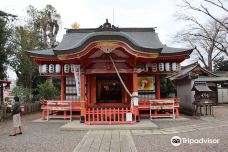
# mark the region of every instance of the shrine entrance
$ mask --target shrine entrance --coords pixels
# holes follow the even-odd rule
[[[122,94],[123,89],[120,81],[118,77],[114,75],[110,76],[98,76],[96,80],[96,102],[99,103],[122,103],[122,98],[123,92]]]

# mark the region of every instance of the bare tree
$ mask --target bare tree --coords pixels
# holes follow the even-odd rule
[[[204,25],[198,22],[195,18],[186,16],[185,19],[187,21],[194,23],[194,27],[193,25],[191,28],[184,30],[180,32],[176,35],[176,39],[182,42],[185,42],[192,47],[195,47],[195,55],[197,56],[197,60],[200,60],[203,64],[205,68],[211,71],[212,71],[213,62],[221,53],[221,51],[216,48],[216,42],[220,37],[220,33],[219,33],[221,26],[217,23],[213,21],[209,22],[208,24]]]
[[[183,0],[183,3],[182,8],[194,11],[199,12],[209,17],[216,22],[221,26],[220,29],[219,34],[220,32],[220,38],[218,38],[215,42],[215,47],[219,50],[223,52],[228,56],[228,18],[228,10],[227,5],[223,5],[228,3],[228,1],[216,0],[203,0],[200,6],[195,6],[188,0]],[[220,18],[213,14],[208,7],[211,7],[218,10],[223,12],[225,14],[222,18],[221,16]],[[211,40],[213,41],[212,38]]]

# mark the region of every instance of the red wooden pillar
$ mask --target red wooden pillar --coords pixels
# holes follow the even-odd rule
[[[156,76],[156,99],[160,99],[160,73],[157,73]]]
[[[133,90],[132,88],[133,92],[137,92],[138,94],[138,73],[135,72],[134,71],[132,76],[133,78]],[[136,121],[139,122],[140,121],[139,117],[139,113],[138,106],[133,106],[134,108],[133,109],[136,115]]]
[[[65,98],[65,77],[63,76],[61,76],[61,100],[64,100]]]
[[[81,73],[80,78],[80,82],[81,94],[80,98],[81,106],[80,121],[82,123],[84,123],[85,119],[86,112],[85,101],[85,74],[83,73]]]
[[[157,73],[156,76],[156,99],[160,99],[160,73]],[[154,113],[155,118],[158,114],[157,113],[157,109],[156,110],[155,108]]]
[[[92,75],[90,81],[91,79],[90,89],[89,87],[90,91],[90,96],[91,94],[90,99],[91,101],[90,102],[93,106],[96,102],[96,76],[94,75]]]
[[[138,92],[138,75],[135,71],[133,74],[133,92]]]
[[[123,91],[122,98],[123,96],[122,103],[127,104],[128,104],[130,99],[128,93],[125,91]],[[129,81],[127,75],[123,75],[123,77],[122,77],[125,84],[128,89],[129,87]]]

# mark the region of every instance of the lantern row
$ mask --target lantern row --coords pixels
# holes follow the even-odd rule
[[[180,71],[181,69],[180,63],[172,62],[174,63],[170,63],[166,62],[168,63],[147,63],[146,66],[146,71],[148,71],[148,68],[151,68],[153,72],[157,72],[158,70],[162,72],[163,71]],[[39,65],[39,73],[42,74],[48,74],[48,73],[52,74],[56,73],[54,74],[59,74],[61,71],[61,65],[59,64],[42,64],[44,65]],[[74,71],[74,65],[72,64],[65,64],[63,68],[65,74],[66,73],[71,73],[69,72],[73,73]]]
[[[39,73],[42,74],[48,74],[48,73],[52,74],[56,73],[54,74],[60,74],[61,70],[61,65],[59,64],[42,64],[44,65],[39,65]],[[69,72],[73,73],[74,71],[74,65],[72,64],[65,64],[63,68],[64,69],[64,73],[71,73]]]
[[[152,67],[151,68],[153,72],[157,72],[158,70],[162,72],[165,71],[180,71],[181,69],[180,63],[175,62],[171,63],[167,62],[168,63],[147,63],[146,66],[146,71],[148,71],[148,68]]]

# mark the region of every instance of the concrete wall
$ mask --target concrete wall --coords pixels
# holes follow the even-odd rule
[[[193,86],[194,82],[193,80],[181,80],[176,83],[177,91],[177,97],[181,98],[180,99],[180,110],[182,113],[191,114],[193,113],[194,109],[194,108],[193,104],[192,104],[194,100],[194,96],[195,92],[191,90]]]

